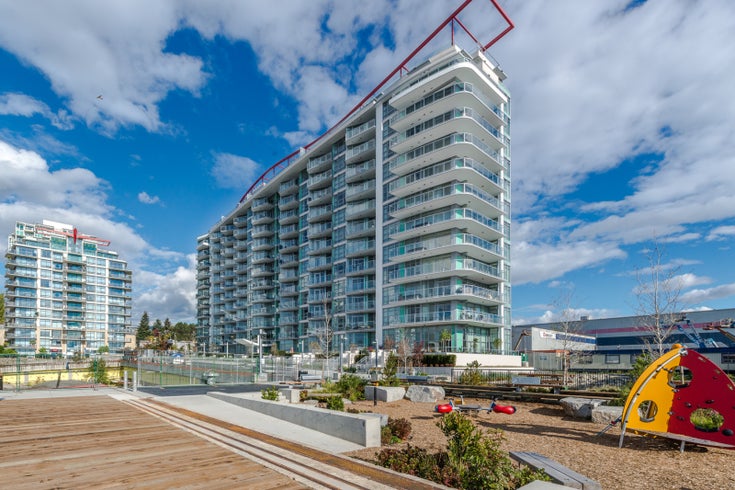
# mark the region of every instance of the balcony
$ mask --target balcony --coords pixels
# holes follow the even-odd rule
[[[374,179],[354,184],[348,184],[347,187],[345,196],[347,202],[352,202],[368,198],[375,197],[376,183]]]
[[[366,200],[360,201],[353,203],[348,203],[346,210],[346,220],[355,220],[363,218],[375,217],[375,199],[368,199]]]
[[[373,139],[365,142],[348,148],[346,154],[346,165],[357,162],[357,161],[372,158],[374,158],[376,145],[375,140]]]
[[[284,182],[279,185],[279,194],[281,197],[281,203],[283,200],[283,196],[289,195],[297,193],[299,185],[297,179],[294,179]]]
[[[331,184],[332,180],[332,173],[331,169],[326,171],[309,177],[307,181],[307,189],[311,192],[317,189],[325,187]]]
[[[366,218],[358,221],[348,221],[346,228],[346,238],[355,238],[367,236],[375,236],[375,218]]]
[[[262,210],[273,209],[273,204],[270,197],[261,197],[253,200],[251,208],[253,212]]]
[[[315,191],[309,195],[309,206],[313,206],[331,202],[333,195],[331,184],[329,187]]]
[[[298,194],[293,194],[281,197],[279,201],[279,207],[281,211],[289,209],[297,208],[299,203],[299,198]]]
[[[332,157],[331,152],[317,157],[311,158],[307,164],[307,169],[310,174],[314,174],[331,168],[332,162]]]
[[[376,123],[375,119],[373,119],[354,127],[347,128],[345,134],[346,144],[351,146],[359,144],[370,139],[374,138]]]

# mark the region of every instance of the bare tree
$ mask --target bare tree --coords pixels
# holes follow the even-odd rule
[[[401,338],[398,342],[396,348],[396,353],[399,359],[403,362],[404,368],[404,373],[408,373],[408,367],[409,361],[413,360],[414,352],[414,344],[404,331],[402,334]]]
[[[579,353],[579,339],[574,338],[582,333],[583,324],[578,315],[578,309],[573,307],[574,295],[574,290],[570,289],[561,294],[552,304],[555,308],[559,310],[558,331],[557,339],[561,345],[562,355],[563,386],[567,386],[569,379],[569,370],[573,357]]]
[[[683,285],[681,279],[678,275],[679,267],[667,267],[662,263],[665,256],[663,248],[655,238],[653,249],[649,250],[647,256],[648,266],[646,270],[637,270],[637,286],[634,291],[637,299],[637,312],[640,322],[639,327],[646,335],[643,340],[647,351],[657,358],[665,353],[667,341],[675,329],[681,315],[679,301]]]
[[[329,373],[328,365],[330,356],[331,345],[333,338],[333,332],[331,328],[331,321],[332,317],[330,307],[330,303],[328,295],[325,293],[322,299],[323,311],[324,318],[323,327],[316,331],[316,342],[318,345],[318,350],[324,355],[325,359],[322,365],[322,377],[324,377],[325,363],[327,367],[327,377]]]

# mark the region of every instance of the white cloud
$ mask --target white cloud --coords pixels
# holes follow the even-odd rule
[[[172,89],[181,89],[196,95],[207,77],[202,68],[202,61],[186,54],[175,54],[163,51],[165,39],[178,27],[179,17],[175,2],[150,2],[138,0],[99,3],[77,0],[61,3],[51,1],[33,2],[4,2],[0,7],[0,46],[37,68],[50,80],[53,89],[60,98],[68,101],[69,110],[89,125],[98,126],[105,132],[114,132],[122,125],[140,125],[150,131],[160,131],[166,128],[160,117],[158,105]]]
[[[144,287],[149,307],[154,304],[152,298],[176,298],[175,289],[181,287],[180,296],[187,297],[194,294],[194,287],[187,282],[187,274],[193,274],[192,259],[179,252],[158,249],[146,241],[129,225],[113,220],[118,211],[107,202],[108,184],[88,170],[79,168],[52,171],[45,160],[35,152],[17,148],[0,140],[0,224],[1,230],[13,230],[17,221],[40,223],[43,219],[72,224],[83,233],[93,235],[111,241],[110,249],[118,252],[121,258],[127,261],[134,272],[134,292]],[[195,315],[194,306],[186,310],[181,308],[167,309],[162,300],[156,309],[150,308],[150,313],[161,317],[163,311],[181,314],[176,318],[185,321],[192,321]],[[168,274],[146,272],[151,269],[165,270],[174,268],[175,272]],[[188,265],[176,271],[176,264],[183,261]],[[160,278],[148,284],[145,279],[152,277]]]
[[[31,117],[37,113],[48,119],[52,125],[60,129],[65,130],[73,129],[74,125],[71,117],[66,110],[61,110],[57,113],[53,113],[49,107],[44,103],[27,95],[18,93],[6,93],[0,95],[0,115],[11,115],[27,117]]]
[[[681,302],[690,305],[697,305],[709,301],[735,296],[735,283],[729,283],[706,289],[697,289],[689,291],[681,295]]]
[[[717,241],[728,240],[735,235],[735,226],[719,226],[710,231],[710,232],[706,238],[708,241],[712,241],[717,240]]]
[[[258,163],[249,158],[226,153],[216,153],[214,156],[214,164],[211,172],[218,186],[222,188],[233,189],[241,189],[249,187],[255,180],[259,176],[260,168]]]
[[[186,267],[182,266],[177,267],[175,271],[167,274],[161,274],[143,270],[135,275],[135,288],[141,292],[136,299],[133,314],[133,324],[136,325],[143,312],[148,312],[151,317],[162,319],[169,318],[172,322],[183,321],[193,322],[196,314],[196,255],[192,254],[187,257],[188,263]]]
[[[530,325],[550,323],[565,321],[581,321],[584,316],[588,319],[594,319],[609,318],[617,316],[618,312],[608,309],[571,308],[565,311],[547,310],[543,311],[540,315],[532,317],[525,317],[513,318],[513,325]],[[578,330],[582,333],[583,325],[581,322]],[[573,329],[576,330],[576,324]]]
[[[154,204],[159,202],[160,200],[158,196],[152,196],[147,193],[148,192],[143,191],[138,194],[138,199],[141,203],[148,204]]]

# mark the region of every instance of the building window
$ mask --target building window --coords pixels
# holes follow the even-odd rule
[[[618,354],[606,354],[605,357],[605,364],[620,364],[620,355]]]
[[[592,364],[593,362],[593,356],[590,354],[579,354],[578,356],[577,363],[580,364]]]

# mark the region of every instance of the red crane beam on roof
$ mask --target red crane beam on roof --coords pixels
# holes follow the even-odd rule
[[[448,17],[415,49],[382,81],[341,119],[321,135],[300,149],[296,150],[274,164],[259,177],[244,194],[239,201],[241,203],[258,187],[266,183],[290,164],[292,159],[301,154],[302,149],[307,150],[341,124],[361,108],[387,83],[398,73],[405,69],[408,73],[407,64],[450,23],[457,22],[462,28],[480,47],[484,52],[514,28],[514,24],[496,0],[489,0],[507,23],[507,27],[483,47],[473,34],[461,23],[457,17],[473,0],[466,0]],[[454,43],[454,37],[452,32],[452,43]]]

